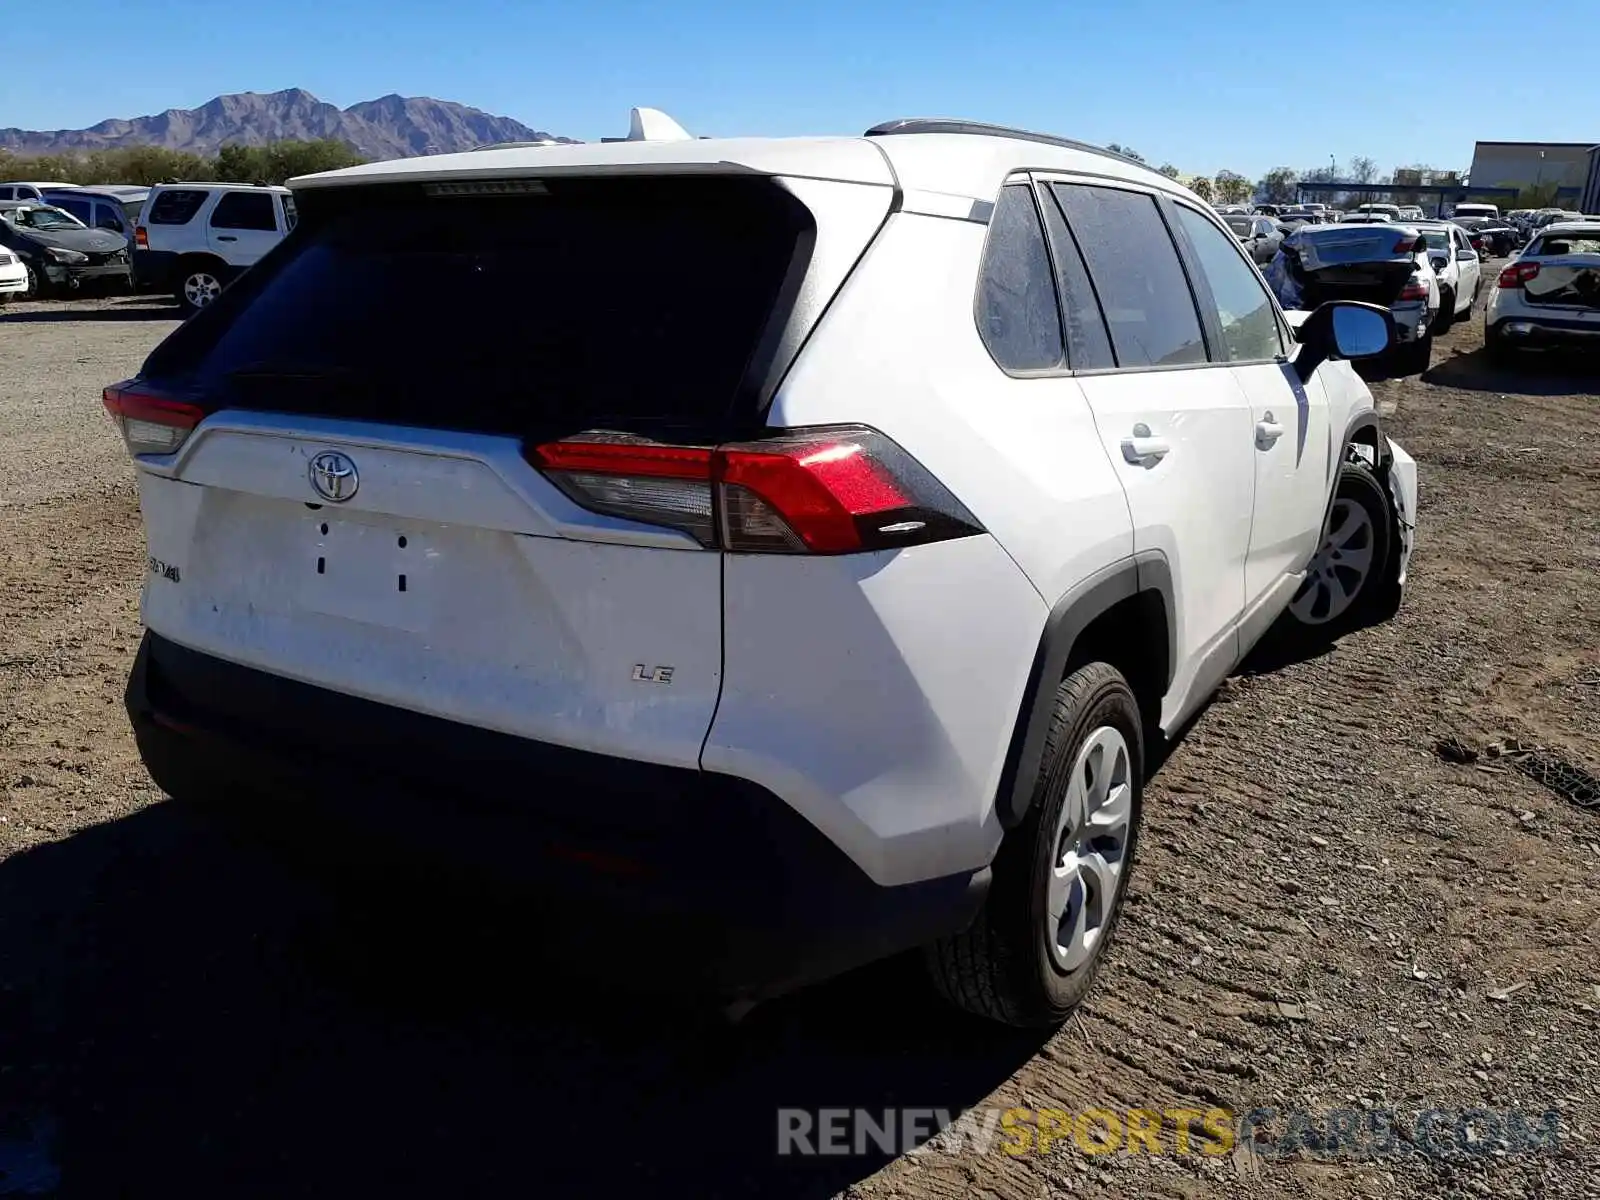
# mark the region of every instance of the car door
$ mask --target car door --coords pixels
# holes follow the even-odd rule
[[[1459,269],[1459,282],[1456,302],[1458,311],[1469,311],[1478,292],[1481,278],[1481,264],[1465,232],[1458,227],[1454,233],[1455,242],[1454,253]]]
[[[1109,332],[1111,366],[1077,372],[1107,455],[1117,468],[1132,519],[1135,553],[1156,552],[1166,559],[1175,584],[1177,641],[1173,680],[1164,717],[1174,716],[1193,692],[1209,691],[1238,660],[1237,622],[1244,606],[1245,573],[1255,481],[1251,410],[1230,369],[1211,363],[1191,288],[1157,195],[1131,186],[1052,178],[1042,192],[1055,203],[1072,251],[1081,256],[1094,295],[1067,300],[1068,310],[1095,311]]]
[[[280,240],[278,217],[273,192],[263,191],[232,191],[223,194],[212,210],[208,224],[208,243],[213,252],[233,266],[243,268],[255,263]]]
[[[1251,408],[1254,477],[1253,512],[1245,570],[1245,607],[1254,616],[1242,633],[1245,650],[1289,600],[1318,544],[1330,482],[1328,466],[1332,442],[1326,391],[1317,376],[1303,385],[1288,359],[1291,338],[1269,292],[1210,218],[1185,204],[1175,203],[1180,244],[1187,254],[1202,316],[1209,319],[1212,360],[1226,363]]]

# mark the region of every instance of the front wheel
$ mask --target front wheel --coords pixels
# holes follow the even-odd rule
[[[1290,604],[1284,620],[1303,637],[1328,641],[1367,622],[1382,591],[1382,580],[1389,564],[1391,527],[1389,505],[1382,486],[1366,463],[1347,462],[1341,469],[1336,493],[1320,544],[1307,569],[1306,578]]]
[[[1003,841],[995,862],[990,893],[970,928],[929,946],[925,959],[936,988],[953,1004],[975,1014],[1015,1026],[1049,1026],[1061,1023],[1089,992],[1115,929],[1134,860],[1140,823],[1144,766],[1142,721],[1138,702],[1123,675],[1109,664],[1092,662],[1060,682],[1038,780],[1027,816]]]
[[[45,298],[48,294],[48,283],[43,273],[31,263],[26,263],[27,289],[23,294],[26,299],[36,300]]]

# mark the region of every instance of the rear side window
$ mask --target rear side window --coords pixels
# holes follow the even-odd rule
[[[86,225],[92,226],[92,204],[87,200],[62,198],[51,202],[53,206],[68,212]]]
[[[186,377],[211,404],[500,433],[560,436],[592,428],[698,431],[718,426],[730,412],[753,358],[771,352],[762,336],[790,293],[791,271],[804,270],[815,227],[808,208],[776,184],[751,178],[552,180],[547,195],[426,197],[420,190],[343,189],[302,198],[297,236],[252,270],[214,306],[176,331],[146,362],[147,375]]]
[[[151,205],[149,225],[185,225],[194,217],[206,200],[208,193],[202,190],[168,190],[157,195]]]
[[[119,206],[109,201],[96,201],[95,206],[95,212],[94,227],[119,232],[124,230],[122,215]]]
[[[1050,259],[1031,187],[1025,183],[1003,186],[990,221],[978,285],[977,316],[981,336],[999,367],[1014,371],[1042,370],[1060,366],[1063,356],[1062,326]]]
[[[276,232],[277,226],[272,193],[262,192],[230,192],[222,196],[211,215],[210,224],[212,228]]]
[[[1069,364],[1075,371],[1114,368],[1116,362],[1102,312],[1080,250],[1055,200],[1047,197],[1042,206],[1055,261],[1067,339]]]
[[[1239,362],[1265,361],[1277,358],[1283,351],[1278,323],[1270,296],[1255,271],[1246,264],[1233,238],[1228,237],[1204,216],[1184,206],[1177,205],[1178,218],[1193,248],[1218,316],[1223,344],[1212,357],[1220,361]]]
[[[291,194],[283,194],[279,196],[283,210],[285,221],[284,225],[285,231],[292,231],[297,224],[298,216],[295,202]]]
[[[1097,290],[1120,368],[1179,365],[1206,362],[1206,351],[1194,302],[1175,247],[1153,196],[1097,186],[1059,183],[1051,185],[1075,235]]]

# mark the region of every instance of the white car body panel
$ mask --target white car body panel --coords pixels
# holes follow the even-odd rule
[[[20,257],[6,247],[0,247],[0,295],[21,294],[27,290],[27,272],[26,265]]]
[[[716,702],[721,670],[720,565],[717,555],[660,546],[659,529],[634,538],[620,520],[591,540],[589,518],[519,458],[514,440],[481,438],[449,448],[341,424],[344,436],[273,427],[271,417],[232,420],[221,414],[169,463],[156,460],[139,473],[150,556],[179,569],[181,584],[153,575],[146,583],[142,607],[146,627],[186,646],[238,663],[374,701],[556,744],[672,765],[694,766]],[[310,457],[328,449],[347,453],[362,471],[355,495],[345,503],[311,506],[307,474]],[[672,667],[671,687],[641,688],[631,675],[637,664]]]
[[[990,862],[1002,833],[994,805],[1003,763],[1048,608],[1004,550],[991,537],[973,537],[894,552],[810,560],[785,556],[730,555],[726,565],[726,682],[701,765],[762,783],[807,817],[879,885],[896,885],[978,868]],[[815,630],[812,636],[793,637],[796,628]]]

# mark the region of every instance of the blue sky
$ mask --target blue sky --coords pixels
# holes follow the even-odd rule
[[[1209,173],[1225,167],[1256,177],[1279,163],[1304,168],[1368,154],[1383,171],[1414,162],[1466,169],[1475,139],[1600,141],[1600,74],[1558,66],[1542,54],[1518,52],[1536,31],[1589,30],[1594,20],[1572,0],[1544,3],[1531,28],[1502,3],[1456,0],[1433,17],[1384,0],[1309,0],[1296,4],[1127,0],[1090,6],[1031,0],[718,4],[696,0],[670,5],[629,0],[549,5],[483,0],[288,0],[220,5],[210,0],[76,0],[49,19],[13,19],[0,37],[0,125],[49,130],[197,105],[219,93],[303,87],[340,107],[393,92],[456,100],[584,140],[624,133],[630,105],[662,107],[696,134],[853,133],[897,115],[959,115],[1132,146],[1153,162]]]

